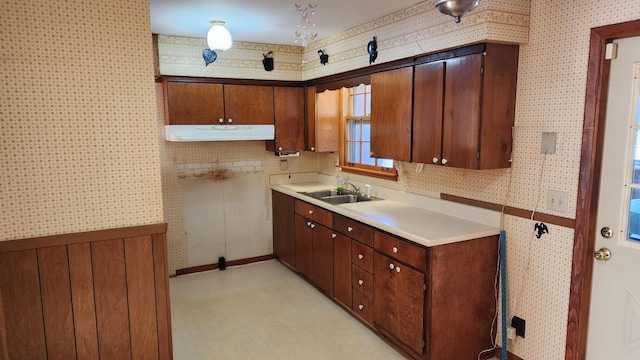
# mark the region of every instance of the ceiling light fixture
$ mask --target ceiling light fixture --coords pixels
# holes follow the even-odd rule
[[[232,40],[230,32],[226,29],[224,21],[213,20],[209,22],[211,23],[211,27],[207,34],[207,41],[208,47],[212,50],[228,50],[232,45]]]
[[[439,0],[435,5],[441,13],[454,17],[456,23],[460,22],[463,15],[477,6],[480,0]]]

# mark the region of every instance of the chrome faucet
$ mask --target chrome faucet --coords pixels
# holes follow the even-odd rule
[[[353,183],[347,182],[347,184],[351,185],[357,194],[360,194],[360,189],[355,185]]]

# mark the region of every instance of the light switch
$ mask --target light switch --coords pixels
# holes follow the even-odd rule
[[[546,154],[555,154],[557,133],[555,132],[543,132],[542,134],[541,147],[541,153]]]

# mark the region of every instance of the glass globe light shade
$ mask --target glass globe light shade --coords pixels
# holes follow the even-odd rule
[[[207,34],[207,39],[208,47],[212,50],[228,50],[232,45],[232,40],[231,35],[224,25],[226,23],[223,21],[214,21],[216,20],[210,22],[211,26]]]

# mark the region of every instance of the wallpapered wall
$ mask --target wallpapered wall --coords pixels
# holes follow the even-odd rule
[[[156,120],[152,44],[150,40],[149,8],[147,0],[15,1],[1,0],[0,8],[0,99],[0,240],[15,239],[163,222],[162,201]]]
[[[575,212],[590,28],[640,18],[640,3],[636,0],[618,0],[610,2],[585,2],[579,6],[572,2],[551,2],[543,0],[486,0],[476,9],[464,17],[461,24],[454,24],[451,18],[438,14],[429,1],[312,44],[307,50],[310,59],[320,47],[331,55],[329,64],[322,66],[313,62],[301,68],[302,76],[289,72],[302,55],[282,55],[275,51],[276,71],[265,73],[259,61],[269,45],[257,45],[250,62],[220,63],[214,71],[196,63],[202,61],[200,53],[205,44],[204,39],[188,40],[196,43],[190,51],[188,45],[177,52],[169,51],[168,43],[185,41],[168,37],[160,37],[161,73],[176,75],[215,76],[212,72],[228,71],[241,78],[309,79],[368,66],[368,59],[363,45],[374,36],[378,36],[378,63],[484,40],[520,43],[520,52],[513,163],[510,170],[472,171],[427,165],[418,173],[416,164],[400,163],[401,175],[397,182],[347,175],[353,180],[431,196],[446,193],[574,218]],[[508,288],[509,316],[517,315],[527,320],[527,337],[509,343],[509,351],[526,360],[542,359],[554,360],[564,358],[573,239],[573,230],[549,224],[549,232],[540,239],[533,237],[533,221],[507,216],[504,221],[508,242]],[[189,145],[173,150],[173,157],[188,153],[195,157],[229,153],[241,145],[216,144],[212,147],[195,148]],[[333,174],[337,154],[320,154],[300,159],[314,164],[296,165],[305,170],[317,167],[321,173]],[[564,191],[569,194],[569,208],[567,214],[546,210],[546,192],[550,189]],[[542,131],[558,132],[556,154],[544,156],[539,152]],[[236,59],[233,49],[223,55],[229,59]],[[175,63],[193,61],[192,65],[182,68]],[[251,156],[261,156],[255,144],[256,152]],[[162,64],[164,58],[175,62]],[[246,45],[240,44],[240,49],[246,52]],[[542,253],[550,256],[535,256]]]

